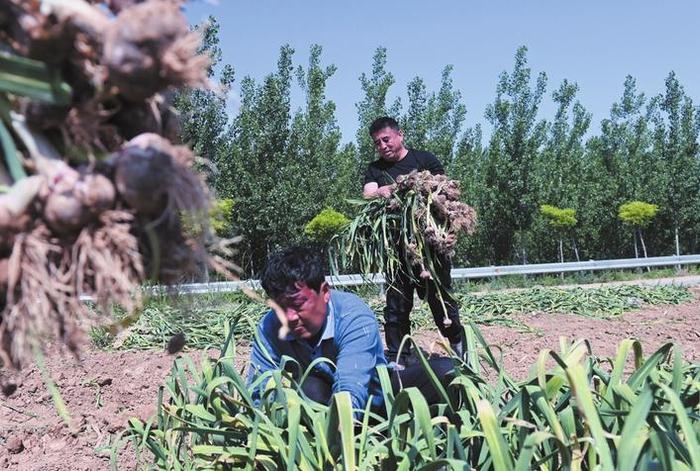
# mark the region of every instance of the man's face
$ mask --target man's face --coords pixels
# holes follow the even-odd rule
[[[399,130],[395,130],[390,127],[387,127],[371,135],[376,149],[380,156],[385,160],[391,162],[395,162],[399,160],[403,157],[404,146],[403,141],[403,133]]]
[[[330,296],[330,289],[327,283],[323,282],[318,292],[309,287],[303,283],[296,284],[298,291],[292,295],[284,296],[279,299],[275,300],[283,310],[287,319],[291,333],[298,339],[308,339],[313,337],[319,333],[325,322],[327,311],[327,306]]]

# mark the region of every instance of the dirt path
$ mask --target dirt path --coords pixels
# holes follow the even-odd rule
[[[0,469],[35,470],[86,470],[109,469],[109,456],[98,453],[98,448],[109,444],[115,434],[124,429],[128,417],[148,418],[154,412],[158,389],[168,374],[173,356],[158,351],[110,352],[87,350],[80,361],[55,353],[48,355],[47,365],[71,414],[76,432],[72,434],[58,416],[50,395],[46,392],[39,372],[33,366],[10,378],[6,376],[0,382],[16,384],[16,391],[6,390],[0,397]],[[561,314],[554,315],[533,313],[517,316],[519,320],[535,329],[538,333],[525,333],[503,326],[483,326],[482,330],[488,342],[501,348],[506,369],[514,376],[523,378],[541,350],[547,348],[558,350],[560,335],[571,339],[586,338],[590,340],[595,354],[612,357],[620,340],[633,336],[643,342],[645,354],[649,354],[666,342],[672,341],[682,345],[685,359],[696,362],[700,361],[700,297],[696,291],[694,300],[683,305],[648,308],[628,313],[617,318],[604,320]],[[136,462],[132,449],[128,448],[119,458],[119,469],[136,469]],[[422,332],[417,336],[426,349],[436,348],[437,335],[433,332]],[[245,349],[241,349],[240,362],[244,365],[246,358]]]

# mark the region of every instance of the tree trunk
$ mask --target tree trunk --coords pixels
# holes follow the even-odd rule
[[[564,263],[563,249],[563,240],[561,237],[559,240],[559,254],[560,262],[563,263]]]
[[[519,243],[521,247],[522,251],[522,264],[527,266],[528,262],[527,253],[527,249],[526,245],[524,241],[523,232],[521,229],[518,233]],[[523,274],[522,276],[523,280],[526,280],[528,276],[527,274]]]
[[[563,240],[561,237],[559,240],[559,252],[560,262],[563,263],[564,263],[563,249]],[[561,272],[560,275],[560,276],[563,281],[564,277],[564,272]]]
[[[634,244],[635,258],[639,258],[639,256],[637,244],[637,230],[635,230],[634,235]]]
[[[675,239],[676,257],[680,257],[679,237],[678,232],[678,227],[674,228],[675,235]],[[679,272],[681,271],[681,265],[679,264],[677,265],[676,266],[676,271]]]
[[[647,252],[643,238],[643,235],[641,229],[639,229],[639,236],[643,251],[644,255],[644,258],[647,258]],[[648,266],[647,268],[649,268]]]
[[[575,237],[572,237],[572,244],[575,255],[577,262],[580,262],[580,258],[579,253],[577,246]]]

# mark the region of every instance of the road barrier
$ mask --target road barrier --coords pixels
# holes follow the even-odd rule
[[[530,275],[554,273],[624,269],[700,264],[700,254],[690,255],[604,260],[593,260],[577,262],[552,263],[464,268],[456,268],[451,271],[452,279],[463,279],[488,278],[511,275]],[[193,283],[170,286],[160,286],[152,287],[153,292],[172,292],[186,294],[221,293],[238,291],[243,286],[259,290],[260,286],[259,280],[243,280],[234,282]],[[365,276],[358,274],[328,276],[327,281],[333,286],[355,286],[367,284],[383,285],[385,280],[382,274],[373,274]]]

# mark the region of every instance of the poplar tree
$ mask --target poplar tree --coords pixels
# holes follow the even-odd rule
[[[394,76],[386,70],[387,55],[386,48],[380,47],[374,52],[371,75],[362,73],[359,79],[364,96],[356,105],[358,116],[358,128],[356,136],[359,172],[364,175],[364,170],[369,163],[376,159],[374,145],[368,133],[368,128],[373,120],[381,116],[399,117],[402,103],[398,97],[391,105],[387,105],[387,95],[391,86],[395,83]]]
[[[484,236],[484,230],[481,220],[481,209],[478,205],[483,201],[480,197],[484,191],[483,171],[488,151],[483,147],[481,126],[477,123],[475,126],[467,128],[461,137],[457,145],[454,158],[446,164],[446,173],[460,182],[460,200],[474,207],[477,213],[477,222],[476,231],[473,235],[459,238],[455,251],[454,262],[455,266],[461,266],[485,264],[490,262],[489,252],[490,242]]]
[[[227,96],[234,82],[234,71],[232,66],[225,63],[217,74],[217,69],[221,66],[222,56],[219,37],[220,26],[216,18],[210,16],[205,24],[194,28],[202,33],[202,44],[200,49],[209,53],[211,61],[208,71],[209,78],[219,83],[215,89],[189,89],[177,95],[173,103],[181,116],[181,128],[180,132],[182,140],[190,145],[195,154],[212,163],[216,162],[222,147],[225,143],[225,136],[228,127]],[[211,167],[203,167],[202,169],[210,179],[215,179],[216,169]]]
[[[598,196],[594,182],[590,179],[591,173],[585,154],[583,138],[590,125],[591,115],[576,99],[578,84],[564,80],[551,96],[557,106],[555,118],[547,127],[547,136],[542,151],[536,155],[533,176],[535,197],[542,213],[542,203],[550,203],[571,208],[583,208],[596,201]],[[533,249],[538,259],[549,260],[553,258],[551,249],[554,239],[558,237],[561,253],[563,241],[560,235],[550,230],[551,223],[546,225],[542,219],[537,219],[532,225],[533,239],[539,242]],[[578,259],[578,249],[573,238],[568,238]]]
[[[670,72],[665,81],[665,92],[654,98],[651,118],[653,123],[653,151],[660,161],[663,180],[657,183],[657,188],[662,189],[661,202],[662,210],[660,227],[665,228],[666,234],[657,234],[669,249],[682,240],[686,241],[695,237],[693,221],[697,221],[697,203],[699,195],[698,134],[700,129],[699,110],[685,93],[674,72]]]
[[[466,113],[466,107],[461,100],[461,93],[454,88],[452,76],[453,66],[449,65],[442,70],[440,89],[436,92],[427,93],[423,80],[419,77],[414,78],[408,85],[408,106],[407,113],[400,120],[409,146],[417,149],[426,150],[434,153],[443,164],[447,165],[453,160]]]
[[[234,214],[235,226],[244,238],[242,255],[245,268],[253,275],[262,267],[269,250],[273,247],[285,222],[280,216],[278,203],[272,196],[278,184],[289,185],[279,179],[280,169],[284,166],[290,130],[290,94],[293,66],[292,62],[293,48],[284,45],[280,50],[276,71],[266,76],[259,86],[252,77],[245,77],[241,83],[239,113],[233,121],[226,150],[220,157],[219,167],[221,174],[216,184],[218,192],[235,200],[236,208]]]
[[[609,208],[617,208],[625,201],[637,199],[646,200],[658,200],[657,190],[661,173],[658,162],[651,150],[651,134],[649,126],[650,108],[648,101],[643,93],[638,92],[635,79],[628,75],[624,82],[622,95],[619,101],[612,105],[609,117],[601,121],[601,134],[592,138],[587,148],[588,160],[595,171],[590,174],[595,190],[590,193],[594,198],[581,208],[581,220],[580,229],[581,237],[587,240],[587,245],[598,258],[614,258],[623,256],[626,250],[625,234],[615,213]]]
[[[515,56],[515,64],[511,73],[503,72],[498,80],[496,100],[486,109],[486,117],[493,127],[484,174],[484,191],[481,197],[481,223],[485,228],[485,235],[492,243],[491,255],[496,263],[510,262],[514,249],[520,262],[527,263],[527,244],[525,233],[529,229],[536,206],[534,199],[532,175],[533,163],[544,142],[546,135],[546,122],[537,118],[539,107],[546,88],[546,76],[543,71],[538,75],[535,86],[531,88],[531,71],[527,64],[527,48],[523,46],[518,49]]]
[[[280,213],[277,217],[286,227],[286,231],[280,226],[277,243],[284,241],[300,242],[304,224],[325,207],[335,202],[348,189],[337,186],[335,178],[344,171],[344,164],[337,159],[341,136],[335,117],[335,104],[325,97],[327,82],[337,70],[335,65],[321,66],[322,47],[314,44],[310,50],[309,62],[306,68],[299,66],[296,70],[297,81],[304,96],[304,106],[296,111],[292,120],[289,139],[285,152],[285,160],[280,169],[277,183],[270,195]]]

